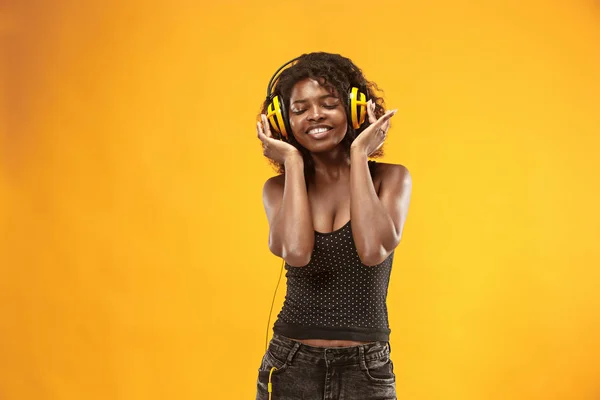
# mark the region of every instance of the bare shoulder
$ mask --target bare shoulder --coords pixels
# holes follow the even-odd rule
[[[385,163],[377,162],[374,176],[374,180],[379,181],[383,186],[398,185],[406,187],[412,187],[412,177],[407,167],[401,164]]]
[[[266,181],[263,187],[263,193],[267,192],[269,193],[283,191],[283,190],[285,183],[285,174],[281,174],[268,178]]]

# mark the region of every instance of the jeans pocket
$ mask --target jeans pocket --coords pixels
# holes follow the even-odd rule
[[[259,381],[267,381],[273,367],[276,369],[272,373],[274,376],[282,372],[287,368],[287,364],[282,355],[276,354],[270,349],[264,354],[259,370]]]
[[[365,362],[366,366],[366,370],[364,371],[368,378],[372,383],[383,384],[391,384],[395,382],[395,375],[393,369],[393,363],[391,359],[387,356],[382,358],[371,360]]]

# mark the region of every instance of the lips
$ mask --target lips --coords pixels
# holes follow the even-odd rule
[[[332,129],[332,127],[331,126],[323,125],[315,125],[317,126],[313,126],[305,133],[312,135],[318,135],[326,132]]]

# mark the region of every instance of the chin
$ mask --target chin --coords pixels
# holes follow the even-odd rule
[[[341,140],[338,142],[334,142],[322,143],[321,145],[305,147],[306,149],[312,153],[323,153],[330,152],[336,150],[343,150],[344,148],[343,141]]]
[[[325,140],[308,140],[303,142],[296,140],[299,144],[307,150],[313,153],[320,153],[332,151],[339,147],[339,148],[343,148],[343,142],[345,135],[340,137],[332,137]]]

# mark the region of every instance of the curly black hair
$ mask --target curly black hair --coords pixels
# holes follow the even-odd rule
[[[385,114],[385,103],[383,97],[377,96],[377,92],[383,92],[375,83],[367,80],[361,70],[350,59],[337,54],[322,52],[314,52],[302,55],[288,67],[282,71],[277,80],[272,92],[279,94],[287,110],[289,110],[291,93],[294,86],[297,82],[309,78],[317,80],[322,86],[333,89],[340,94],[348,93],[351,87],[357,87],[367,91],[367,98],[372,100],[375,104],[375,116],[378,118]],[[305,173],[308,177],[314,174],[314,164],[310,152],[297,142],[291,133],[288,141],[301,152],[304,160]],[[352,143],[365,127],[355,130],[349,122],[346,135],[341,143],[348,154]],[[277,172],[281,174],[285,173],[284,165],[270,159],[271,164]],[[377,158],[383,156],[383,146],[368,157]],[[269,101],[267,98],[262,105],[261,114],[266,114]],[[344,109],[347,110],[348,104],[347,96],[342,95],[341,99],[344,103]]]

